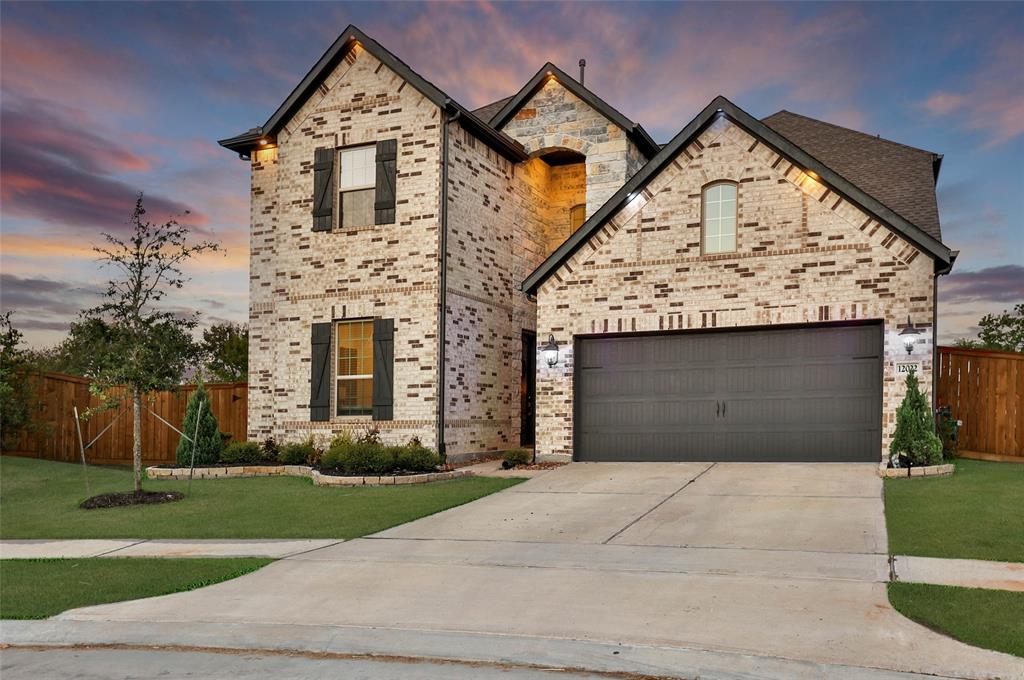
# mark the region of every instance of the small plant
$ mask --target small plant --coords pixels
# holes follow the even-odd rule
[[[280,447],[273,437],[267,437],[261,445],[264,460],[277,460],[279,456]]]
[[[958,441],[959,421],[952,416],[951,408],[948,406],[943,406],[938,409],[937,419],[938,421],[937,428],[940,439],[942,443],[943,457],[946,461],[951,461],[958,457],[959,445]]]
[[[314,458],[317,452],[311,437],[302,442],[290,443],[280,446],[277,459],[279,463],[287,465],[302,465],[309,464]]]
[[[223,442],[216,418],[212,412],[210,399],[203,385],[199,383],[188,401],[182,431],[190,438],[195,437],[194,450],[194,465],[199,466],[212,465],[218,461],[223,447]],[[182,466],[192,465],[193,442],[181,436],[176,452],[177,463]],[[197,430],[197,417],[199,421]]]
[[[237,465],[251,465],[260,463],[263,459],[263,453],[258,443],[249,441],[241,441],[239,442],[233,442],[227,445],[220,454],[220,462],[224,464]]]
[[[898,456],[907,460],[908,466],[922,466],[942,463],[942,443],[935,431],[934,422],[927,399],[920,389],[916,373],[912,371],[907,375],[905,396],[897,411],[896,429],[890,447],[890,456]]]
[[[396,452],[396,467],[401,470],[411,472],[428,472],[435,471],[441,463],[440,455],[424,446],[415,438],[406,445],[398,448]]]
[[[526,465],[530,463],[532,458],[531,454],[527,449],[521,448],[514,448],[506,452],[503,458],[503,468],[510,469],[520,465]]]
[[[380,430],[375,427],[371,427],[362,433],[356,440],[359,443],[364,443],[368,444],[381,445]]]

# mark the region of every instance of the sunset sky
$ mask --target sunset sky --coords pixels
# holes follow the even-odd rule
[[[2,108],[0,157],[1,301],[34,346],[58,342],[80,308],[95,304],[104,276],[90,250],[102,231],[123,232],[136,193],[142,191],[154,218],[185,212],[198,234],[220,240],[227,253],[206,256],[189,269],[194,281],[168,305],[201,312],[203,321],[244,321],[247,315],[248,165],[215,142],[264,122],[348,23],[353,22],[462,104],[474,108],[514,93],[548,59],[574,75],[579,57],[587,58],[587,86],[665,143],[718,93],[760,118],[784,108],[945,155],[938,188],[943,241],[962,252],[953,274],[940,281],[940,340],[971,334],[979,316],[1024,301],[1024,11],[1022,3],[748,4],[302,3],[131,3],[5,3],[0,7]]]

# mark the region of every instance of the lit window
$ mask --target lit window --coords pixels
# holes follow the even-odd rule
[[[586,212],[586,208],[585,204],[579,204],[572,207],[569,212],[570,220],[570,227],[571,231],[575,231],[585,222]]]
[[[336,415],[367,415],[372,413],[373,365],[373,320],[368,320],[338,322],[336,327],[337,347],[336,380]]]
[[[372,225],[374,221],[375,179],[375,145],[357,148],[340,150],[339,163],[339,210],[341,227],[359,227]]]
[[[724,182],[705,187],[703,194],[703,253],[708,254],[736,251],[736,184]]]

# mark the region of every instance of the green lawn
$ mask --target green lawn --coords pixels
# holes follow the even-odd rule
[[[953,476],[929,478],[893,478],[885,480],[885,505],[890,553],[895,554],[1024,562],[1024,513],[1020,508],[1024,497],[1024,465],[1011,463],[997,463],[961,459],[957,461],[957,470]]]
[[[81,465],[6,456],[0,458],[0,539],[55,538],[355,538],[481,498],[523,480],[475,477],[425,484],[356,488],[314,486],[310,480],[290,477],[205,480],[192,482],[191,493],[184,500],[166,504],[82,511],[77,504],[86,497]],[[88,473],[92,493],[131,490],[131,470],[124,468],[90,467]],[[187,481],[145,481],[145,489],[186,491]]]
[[[903,615],[928,627],[972,645],[1017,655],[1024,656],[1024,593],[1004,591],[897,582],[888,585],[890,603]]]
[[[45,618],[73,608],[154,596],[194,589],[240,576],[269,564],[274,560],[250,558],[208,559],[109,558],[88,558],[84,559],[62,559],[0,560],[0,581],[3,587],[0,597],[0,619],[32,619]]]

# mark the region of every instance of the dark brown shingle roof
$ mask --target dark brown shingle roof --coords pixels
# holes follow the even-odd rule
[[[493,116],[499,112],[514,96],[508,96],[479,108],[472,111],[477,117],[486,122],[489,122]]]
[[[781,111],[763,119],[764,123],[837,173],[904,218],[938,240],[941,236],[935,189],[937,171],[940,155],[786,111]]]

